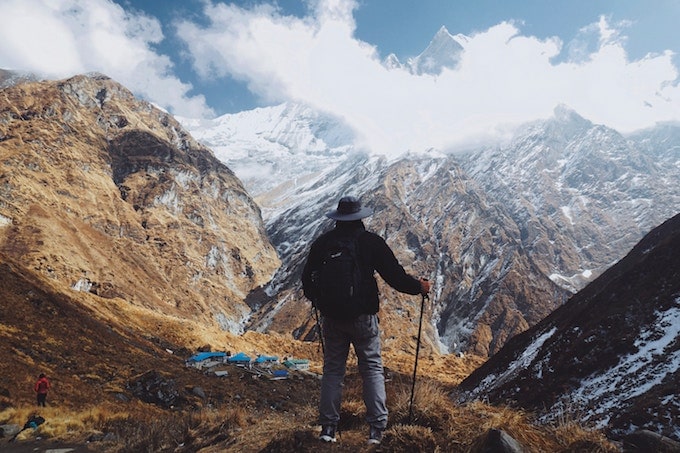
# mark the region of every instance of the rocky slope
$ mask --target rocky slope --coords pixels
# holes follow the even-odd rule
[[[676,188],[680,177],[678,140],[664,140],[663,127],[627,138],[612,129],[589,122],[571,110],[561,106],[556,109],[553,118],[527,125],[518,132],[511,143],[500,149],[479,151],[465,157],[462,164],[468,174],[507,209],[514,222],[522,226],[521,240],[524,247],[533,250],[542,272],[561,286],[575,292],[618,260],[647,232],[676,213],[680,204],[680,191]],[[680,131],[679,127],[669,125],[667,131]]]
[[[432,151],[391,160],[364,156],[355,149],[355,138],[341,121],[299,105],[286,104],[225,116],[209,122],[183,121],[198,139],[210,145],[242,177],[262,208],[268,231],[283,263],[266,292],[253,295],[248,302],[257,309],[248,328],[286,332],[303,339],[311,329],[309,305],[300,295],[298,277],[307,246],[315,236],[331,225],[322,216],[345,194],[359,195],[379,213],[367,223],[385,236],[410,271],[429,275],[437,281],[428,317],[428,343],[444,351],[467,351],[488,355],[498,351],[509,338],[533,325],[625,255],[648,230],[677,213],[680,202],[680,125],[667,124],[626,137],[604,125],[593,124],[565,106],[556,107],[553,117],[521,127],[509,143],[478,148],[447,157]],[[420,55],[403,64],[391,55],[384,63],[389,67],[401,68],[415,74],[435,74],[456,65],[468,39],[462,35],[453,36],[443,27]],[[411,326],[400,313],[413,313],[415,304],[384,289],[387,308],[398,314],[395,332],[410,332]],[[253,165],[264,170],[254,173]]]
[[[346,193],[359,195],[378,212],[366,225],[384,235],[410,272],[427,274],[436,281],[431,309],[428,313],[430,343],[450,352],[467,351],[485,355],[493,354],[511,337],[533,325],[626,254],[635,243],[655,225],[675,214],[680,202],[677,125],[667,125],[627,138],[611,129],[587,121],[570,110],[560,106],[552,118],[524,126],[508,144],[450,156],[435,155],[407,156],[392,161],[350,152],[343,162],[296,177],[258,196],[269,233],[283,262],[267,292],[271,299],[260,297],[250,327],[259,330],[271,329],[306,336],[310,326],[309,306],[300,296],[298,276],[309,242],[331,224],[322,216]],[[386,290],[386,311],[413,312],[415,305]],[[407,332],[412,327],[398,322],[395,332]]]
[[[4,88],[0,94],[0,252],[60,284],[66,291],[87,291],[106,299],[117,298],[171,316],[197,320],[236,332],[250,312],[243,300],[250,291],[267,283],[280,262],[265,233],[260,211],[233,173],[206,148],[196,142],[170,115],[134,98],[128,90],[104,76],[96,74],[52,82],[24,83]]]
[[[253,294],[248,303],[257,310],[248,327],[259,330],[271,329],[304,337],[311,332],[309,304],[300,297],[298,276],[307,247],[314,237],[331,225],[322,216],[345,194],[359,195],[379,213],[367,223],[385,236],[410,271],[429,275],[437,280],[431,309],[428,313],[428,342],[444,351],[470,351],[484,355],[493,354],[511,337],[535,323],[625,255],[648,230],[677,213],[680,202],[680,125],[667,124],[626,137],[608,127],[591,123],[566,107],[558,105],[552,117],[523,126],[507,144],[480,147],[448,156],[432,151],[390,160],[364,156],[354,148],[355,137],[339,120],[291,103],[221,117],[211,121],[182,120],[199,140],[209,145],[243,180],[262,208],[268,231],[283,263],[265,293]],[[453,36],[443,27],[420,55],[402,64],[392,55],[384,63],[389,67],[397,67],[415,74],[435,74],[456,65],[468,39],[463,35]],[[415,304],[385,290],[386,307],[398,313],[414,312]],[[394,332],[407,332],[412,327],[399,322]]]
[[[604,273],[544,320],[526,332],[514,338],[499,352],[460,384],[463,399],[482,398],[498,404],[512,401],[523,408],[536,412],[546,420],[556,420],[565,413],[575,414],[581,421],[609,430],[613,436],[620,436],[642,427],[679,440],[680,434],[677,422],[680,412],[678,393],[680,378],[680,250],[680,214],[653,230],[640,241],[625,258]]]
[[[309,243],[324,230],[333,226],[323,214],[334,207],[338,198],[346,193],[363,193],[365,203],[373,208],[377,214],[365,220],[367,227],[385,237],[406,269],[414,275],[426,275],[435,281],[434,293],[426,314],[427,345],[437,350],[443,348],[454,352],[466,350],[485,356],[498,349],[510,337],[521,332],[541,319],[567,297],[568,293],[544,275],[521,245],[519,228],[502,208],[489,200],[479,186],[467,176],[454,158],[416,158],[389,163],[382,159],[356,155],[343,165],[299,183],[293,195],[267,198],[265,204],[285,206],[271,220],[268,228],[284,263],[266,292],[271,298],[260,300],[249,327],[261,331],[272,330],[305,336],[311,326],[310,307],[299,292],[299,274]],[[383,304],[381,317],[388,341],[385,346],[410,350],[417,326],[419,307],[417,298],[401,295],[382,284]],[[280,302],[274,306],[272,298]],[[324,195],[317,199],[320,190]]]

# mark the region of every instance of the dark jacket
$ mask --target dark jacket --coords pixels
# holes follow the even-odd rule
[[[375,270],[379,273],[383,280],[396,290],[403,293],[415,295],[421,293],[421,285],[419,280],[407,274],[383,238],[374,233],[366,231],[361,220],[347,222],[336,222],[336,228],[325,233],[315,240],[312,245],[302,275],[303,289],[306,297],[313,301],[319,296],[314,293],[314,286],[312,282],[312,273],[319,269],[324,253],[325,245],[331,238],[337,235],[348,235],[359,229],[364,231],[358,235],[358,246],[360,266],[364,275],[360,295],[363,300],[364,314],[376,314],[379,309],[378,287],[374,275]]]

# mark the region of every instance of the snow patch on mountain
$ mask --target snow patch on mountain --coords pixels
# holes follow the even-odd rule
[[[314,173],[339,163],[354,150],[355,133],[340,120],[300,104],[284,103],[279,105],[231,114],[227,114],[211,120],[201,119],[177,118],[191,133],[193,137],[213,150],[215,156],[228,166],[241,180],[251,194],[255,196],[272,189],[282,182],[294,180],[298,177]]]
[[[637,352],[621,357],[615,366],[581,381],[580,385],[565,398],[572,403],[580,406],[585,412],[584,420],[594,420],[598,429],[606,427],[612,414],[622,407],[621,395],[625,394],[627,399],[632,399],[647,392],[680,369],[680,349],[669,353],[670,348],[680,335],[680,298],[677,298],[674,306],[663,312],[656,312],[656,320],[645,329],[639,332],[635,341]],[[680,427],[675,427],[675,435],[680,437]],[[674,404],[680,409],[680,403],[675,399]]]
[[[568,289],[572,292],[576,292],[591,280],[594,274],[592,270],[587,269],[583,271],[573,275],[569,277],[561,275],[558,273],[554,273],[548,276],[553,282],[562,287]]]
[[[491,386],[498,386],[516,376],[518,372],[529,367],[535,359],[544,343],[558,330],[554,327],[536,337],[522,353],[518,358],[508,365],[507,369],[498,375],[490,374],[483,379],[475,390],[475,395],[482,394]]]
[[[0,214],[0,227],[2,227],[7,226],[12,224],[12,219],[3,215]]]

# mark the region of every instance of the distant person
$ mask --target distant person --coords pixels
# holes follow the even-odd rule
[[[322,428],[319,439],[325,442],[335,442],[340,413],[342,387],[350,345],[354,347],[363,384],[363,397],[366,408],[366,420],[369,425],[368,444],[380,444],[387,425],[388,415],[381,352],[379,322],[377,314],[379,310],[378,286],[374,275],[375,270],[392,287],[398,291],[409,294],[427,294],[430,289],[430,282],[423,278],[417,279],[407,274],[383,238],[374,233],[367,231],[361,219],[374,214],[370,208],[363,207],[356,197],[344,197],[339,200],[338,208],[325,215],[336,221],[335,228],[316,239],[311,246],[302,276],[304,294],[322,314],[321,326],[324,349],[324,358],[319,409],[319,422]],[[359,282],[347,292],[342,286],[347,279]],[[334,259],[340,260],[343,256],[352,256],[343,262],[328,264]],[[360,272],[354,273],[351,262],[356,262]],[[331,278],[324,277],[325,272],[331,272]]]
[[[37,395],[37,402],[38,406],[46,407],[46,400],[50,387],[50,383],[45,374],[41,372],[37,381],[34,386],[34,390]]]

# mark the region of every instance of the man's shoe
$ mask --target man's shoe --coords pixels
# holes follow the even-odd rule
[[[336,431],[336,427],[332,425],[325,425],[324,427],[323,425],[321,432],[318,439],[324,442],[336,442],[336,438],[335,435]]]
[[[368,440],[368,444],[377,445],[381,443],[383,436],[383,432],[384,430],[380,428],[372,426],[370,426],[369,436]]]

